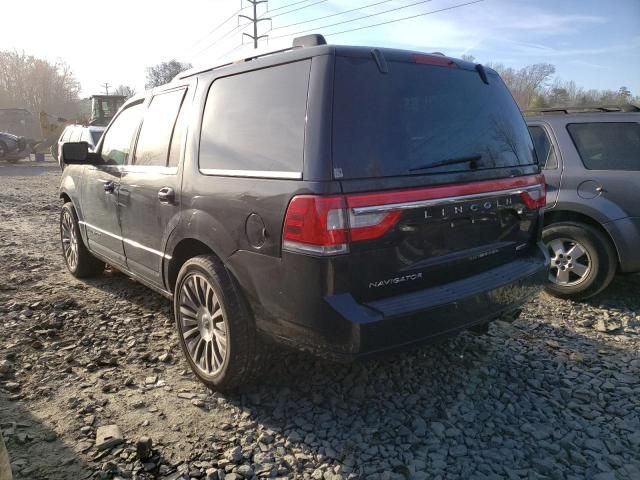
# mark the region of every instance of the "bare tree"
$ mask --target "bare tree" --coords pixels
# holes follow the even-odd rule
[[[135,96],[136,92],[135,88],[132,87],[127,85],[120,85],[115,89],[114,94],[116,95],[120,95],[124,96],[128,99],[134,96]]]
[[[167,62],[162,62],[154,66],[148,67],[146,70],[146,76],[147,80],[145,86],[147,88],[151,88],[168,83],[179,73],[192,67],[191,63],[184,63],[174,59]]]
[[[490,64],[491,67],[499,73],[511,91],[514,97],[521,108],[526,108],[530,106],[536,97],[548,83],[555,71],[555,66],[547,63],[540,63],[527,66],[518,70],[499,64]]]
[[[67,117],[75,117],[78,112],[78,98],[80,87],[68,65],[61,60],[54,63],[25,54],[14,51],[0,51],[0,108],[6,107],[24,108],[34,112],[45,112]]]

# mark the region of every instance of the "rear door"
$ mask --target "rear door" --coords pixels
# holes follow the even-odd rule
[[[336,57],[333,108],[333,172],[346,195],[351,230],[350,289],[360,300],[374,299],[447,283],[532,255],[537,255],[538,223],[542,181],[534,154],[532,141],[520,112],[498,75],[465,62],[456,63],[444,57],[416,55],[393,58],[391,53],[384,65],[371,58]]]
[[[593,206],[608,213],[610,221],[626,217],[640,217],[640,123],[627,118],[618,121],[569,123],[566,128],[575,146],[579,161],[574,163],[584,166],[586,175],[576,176],[582,181],[576,187],[581,198],[588,202],[595,202]]]
[[[548,126],[541,122],[537,123],[530,123],[528,128],[533,141],[538,161],[543,171],[547,187],[547,207],[551,208],[556,205],[561,185],[561,177],[562,169],[559,152],[554,139],[552,140],[551,130]]]
[[[85,167],[82,183],[81,194],[82,223],[86,229],[87,236],[90,249],[116,264],[125,265],[125,259],[120,224],[118,220],[118,190],[122,168],[127,162],[131,152],[134,136],[138,129],[143,108],[140,102],[131,105],[119,113],[113,121],[106,132],[100,147],[100,152],[104,165]]]
[[[123,169],[120,183],[119,196],[120,218],[125,253],[129,270],[142,276],[162,287],[162,268],[164,257],[164,247],[169,234],[177,223],[180,210],[180,187],[179,166],[184,144],[184,136],[186,129],[186,105],[182,107],[187,88],[179,88],[157,94],[152,97],[143,119],[134,153],[128,165]]]

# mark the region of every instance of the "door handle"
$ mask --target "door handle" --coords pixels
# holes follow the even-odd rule
[[[115,185],[113,181],[105,181],[103,185],[104,191],[107,193],[113,193],[115,189]]]
[[[173,203],[175,199],[175,193],[173,188],[169,187],[162,187],[158,192],[158,199],[160,203],[167,204]]]

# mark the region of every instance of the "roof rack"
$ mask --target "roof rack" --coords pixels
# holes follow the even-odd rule
[[[323,35],[319,34],[311,34],[294,38],[291,47],[249,56],[245,57],[229,62],[211,67],[196,68],[185,71],[177,75],[174,79],[183,79],[198,74],[214,70],[231,65],[251,61],[260,58],[300,48],[304,48],[322,45],[326,45],[327,43]]]
[[[548,108],[528,109],[521,111],[525,115],[563,114],[578,113],[588,113],[611,112],[640,112],[640,107],[632,104],[627,104],[625,105],[604,105],[590,106],[556,107]]]

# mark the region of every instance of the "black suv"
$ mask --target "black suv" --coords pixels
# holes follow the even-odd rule
[[[548,292],[563,298],[586,299],[602,291],[612,280],[616,272],[625,273],[640,273],[640,151],[640,109],[634,106],[610,107],[605,106],[546,109],[525,112],[538,157],[543,165],[548,190],[543,239],[548,246],[551,259]]]
[[[239,385],[251,371],[263,338],[336,359],[347,359],[417,343],[487,322],[516,310],[546,281],[548,258],[540,240],[545,189],[524,119],[500,78],[492,69],[439,55],[398,50],[326,45],[320,35],[295,40],[291,49],[207,69],[185,72],[168,84],[127,102],[110,124],[93,154],[84,143],[66,143],[63,148],[64,171],[60,196],[65,200],[61,215],[62,246],[69,271],[79,277],[101,273],[105,262],[173,299],[179,339],[192,369],[203,382],[219,389]]]

